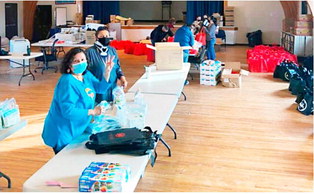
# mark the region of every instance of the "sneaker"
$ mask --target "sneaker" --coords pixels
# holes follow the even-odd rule
[[[187,80],[186,79],[184,85],[189,85],[189,81]]]

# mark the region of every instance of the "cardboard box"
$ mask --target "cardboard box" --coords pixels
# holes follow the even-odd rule
[[[157,67],[157,70],[175,70],[182,69],[183,65],[183,49],[178,42],[161,42],[155,44],[155,63]]]
[[[205,85],[214,86],[218,84],[220,78],[221,66],[221,62],[219,61],[207,60],[200,64],[200,83],[201,85]]]
[[[241,63],[239,62],[225,62],[225,66],[223,70],[222,71],[221,77],[222,85],[226,87],[233,88],[240,88],[242,84],[242,76],[244,75],[248,75],[249,73],[248,71],[241,69]],[[232,73],[235,72],[237,73]]]
[[[225,26],[234,26],[234,22],[225,22]]]
[[[306,14],[302,15],[298,15],[297,20],[300,21],[306,21],[313,22],[313,16],[309,14],[305,15]]]
[[[134,20],[132,19],[128,20],[126,22],[127,27],[128,26],[130,26],[134,24]]]
[[[313,22],[303,21],[295,21],[295,27],[298,28],[312,28],[313,26]]]
[[[293,30],[293,34],[298,35],[306,36],[310,36],[314,33],[312,33],[312,29],[310,28],[296,28]]]
[[[86,44],[94,44],[94,43],[96,40],[95,33],[97,32],[93,31],[87,31],[86,30],[85,35]]]

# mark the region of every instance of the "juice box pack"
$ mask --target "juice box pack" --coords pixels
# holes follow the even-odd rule
[[[129,179],[130,174],[130,170],[128,166],[117,163],[94,162],[93,162],[86,168],[85,168],[79,180],[79,191],[82,192],[119,192],[123,191],[123,186]]]

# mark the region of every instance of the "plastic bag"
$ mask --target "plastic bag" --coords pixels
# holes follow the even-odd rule
[[[112,92],[114,100],[113,102],[119,107],[117,108],[121,108],[120,109],[126,104],[126,100],[124,90],[123,92],[123,87],[117,86],[113,89],[113,91]]]

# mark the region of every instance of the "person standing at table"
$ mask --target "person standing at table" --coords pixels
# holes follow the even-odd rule
[[[151,41],[153,46],[155,46],[155,43],[158,42],[164,42],[166,41],[166,37],[167,35],[172,37],[173,35],[172,31],[170,31],[169,27],[166,25],[159,25],[151,32],[150,37]]]
[[[94,107],[95,103],[95,93],[105,93],[109,87],[109,83],[107,81],[110,77],[110,72],[112,68],[113,62],[108,59],[107,64],[106,73],[100,81],[96,78],[86,69],[88,65],[85,52],[83,49],[77,47],[71,49],[65,56],[61,65],[61,70],[62,75],[59,80],[54,91],[54,94],[50,108],[44,123],[44,128],[42,133],[42,137],[46,145],[51,146],[56,154],[77,137],[83,134],[83,133],[89,124],[93,115],[100,115],[102,111],[100,107]]]
[[[96,94],[96,102],[99,103],[104,100],[109,102],[113,101],[112,90],[118,85],[126,88],[128,83],[121,68],[119,59],[116,51],[114,47],[109,46],[110,40],[109,35],[109,31],[107,27],[99,27],[96,32],[95,37],[96,35],[96,41],[93,46],[87,49],[86,51],[90,64],[88,68],[93,74],[97,79],[101,80],[103,76],[106,72],[107,62],[108,60],[113,62],[113,65],[110,76],[109,81],[108,79],[109,87],[106,94]]]
[[[206,41],[207,55],[207,59],[211,60],[215,60],[216,58],[215,50],[216,36],[216,25],[217,21],[215,17],[211,16],[208,27],[204,27],[204,29],[206,33]]]
[[[188,46],[193,47],[194,43],[194,37],[193,32],[195,28],[196,27],[192,24],[193,25],[184,25],[177,30],[175,34],[175,37],[174,42],[179,42],[180,44],[180,46]],[[188,62],[189,54],[189,49],[185,49],[184,51],[183,49],[183,62]]]

